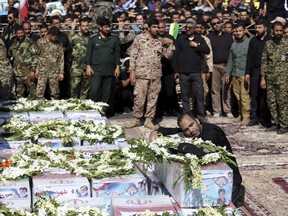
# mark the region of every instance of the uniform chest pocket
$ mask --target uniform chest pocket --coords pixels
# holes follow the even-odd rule
[[[94,44],[94,49],[98,50],[99,52],[100,50],[105,52],[108,53],[113,53],[114,51],[114,47],[113,47],[108,44],[103,44],[98,43]]]

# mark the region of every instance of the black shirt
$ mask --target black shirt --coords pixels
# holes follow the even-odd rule
[[[182,35],[176,40],[175,44],[176,50],[174,54],[173,63],[175,71],[175,72],[184,73],[201,73],[201,58],[202,54],[209,54],[210,50],[208,46],[203,37],[202,37],[198,35],[194,35],[193,41],[197,43],[199,47],[195,48],[190,47],[189,43],[190,41],[188,35]]]
[[[203,123],[201,132],[198,138],[202,138],[205,141],[210,141],[216,145],[218,146],[225,147],[228,151],[232,153],[232,149],[230,144],[223,130],[218,126],[214,124],[207,123]],[[237,206],[238,201],[240,192],[241,190],[242,177],[239,171],[238,166],[236,166],[232,164],[228,164],[229,166],[233,171],[233,185],[232,198],[232,202]],[[166,135],[171,135],[183,132],[180,128],[167,128],[159,127],[157,131],[165,136]],[[233,156],[232,160],[237,164],[236,160]],[[193,153],[195,152],[190,152]]]
[[[216,34],[214,31],[206,36],[210,39],[212,48],[213,56],[213,62],[214,64],[218,64],[227,63],[230,51],[231,46],[234,41],[233,40],[232,34],[222,32],[222,34]]]
[[[252,38],[249,44],[248,52],[247,56],[246,69],[246,74],[254,75],[253,74],[254,69],[260,69],[261,67],[261,62],[262,54],[266,41],[270,40],[273,38],[272,36],[267,34],[263,39],[256,37]]]
[[[208,140],[215,144],[215,145],[223,147],[226,147],[227,150],[232,153],[232,149],[230,144],[226,137],[226,136],[223,130],[218,126],[214,124],[207,123],[203,123],[201,132],[198,138],[200,138],[204,140],[204,141],[208,141]],[[179,133],[184,132],[180,129],[182,128],[169,128],[159,127],[157,131],[165,136],[166,135],[170,135]]]
[[[285,4],[285,0],[261,0],[260,3],[260,9],[263,9],[264,7],[265,1],[266,3],[267,13],[268,17],[268,21],[270,21],[274,19],[279,16],[285,18],[286,16]],[[288,3],[288,2],[286,3],[287,5]]]
[[[172,74],[174,73],[174,69],[173,69],[171,60],[164,57],[161,58],[162,68],[162,74],[163,76],[167,75]],[[172,39],[175,44],[175,40],[174,37],[169,34],[165,32],[164,35],[159,35],[160,37]],[[165,46],[167,45],[162,45]]]

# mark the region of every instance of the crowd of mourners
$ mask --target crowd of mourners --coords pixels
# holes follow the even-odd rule
[[[109,103],[108,117],[118,113],[133,111],[134,119],[126,127],[135,127],[140,125],[140,118],[145,118],[144,126],[154,129],[154,117],[176,116],[180,113],[191,113],[203,122],[207,121],[206,115],[211,114],[214,118],[227,117],[243,125],[250,126],[261,124],[269,131],[276,131],[279,135],[288,132],[288,38],[287,11],[288,3],[284,0],[264,0],[258,1],[240,0],[120,0],[115,2],[101,1],[62,0],[63,10],[50,8],[45,5],[50,1],[42,0],[28,0],[29,10],[24,21],[19,22],[19,1],[8,0],[7,15],[1,15],[2,27],[0,45],[0,100],[11,100],[22,97],[33,99],[56,99],[79,98]]]

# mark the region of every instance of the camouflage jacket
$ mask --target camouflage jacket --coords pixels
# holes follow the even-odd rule
[[[78,73],[81,71],[81,73],[77,75],[82,75],[82,74],[86,67],[85,62],[85,56],[87,48],[89,37],[90,39],[90,34],[86,36],[84,36],[80,31],[79,33],[74,35],[70,38],[70,42],[73,50],[72,53],[72,68],[71,66],[72,72],[73,74]]]
[[[64,74],[64,50],[61,44],[57,44],[50,41],[46,38],[42,38],[37,41],[38,57],[37,67],[37,71],[47,73],[47,74],[51,72],[61,74],[65,75]]]
[[[158,78],[162,76],[162,68],[161,59],[163,56],[168,59],[172,59],[174,48],[175,50],[174,44],[167,47],[162,46],[161,38],[151,39],[149,38],[148,33],[144,33],[146,34],[141,34],[136,37],[131,47],[130,64],[130,68],[135,70],[135,77],[137,78],[150,79],[154,79]]]
[[[266,77],[266,80],[270,83],[276,84],[280,84],[282,81],[287,82],[288,75],[287,71],[288,65],[288,39],[284,38],[282,38],[279,44],[276,43],[272,40],[267,41],[264,47],[261,63],[261,75]]]
[[[14,38],[15,40],[15,25],[12,26],[8,25],[4,27],[3,30],[2,34],[4,42],[7,48],[9,48],[13,40]]]
[[[6,75],[10,77],[12,74],[12,68],[10,63],[7,57],[7,53],[5,44],[3,40],[3,39],[0,38],[0,66],[1,64],[0,71],[1,77],[6,76]]]
[[[30,72],[34,72],[36,68],[37,62],[37,51],[35,43],[29,38],[27,37],[21,42],[17,41],[19,40],[14,40],[8,51],[8,57],[13,60],[13,65],[14,71],[17,76],[27,76]]]

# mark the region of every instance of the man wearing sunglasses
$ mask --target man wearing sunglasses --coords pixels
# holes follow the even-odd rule
[[[191,111],[190,103],[191,91],[193,88],[193,92],[196,102],[197,100],[197,117],[202,120],[205,121],[204,98],[204,90],[203,86],[201,60],[203,55],[210,53],[210,49],[204,39],[204,38],[194,32],[197,24],[195,20],[189,18],[186,22],[186,35],[181,36],[177,39],[175,44],[176,50],[174,55],[173,62],[175,70],[175,79],[179,77],[180,81],[181,95],[184,114]]]
[[[18,16],[19,10],[15,8],[9,9],[7,17],[8,25],[4,27],[2,34],[2,36],[4,40],[7,50],[8,50],[13,41],[13,40],[15,37],[15,24],[16,24],[18,20]]]

